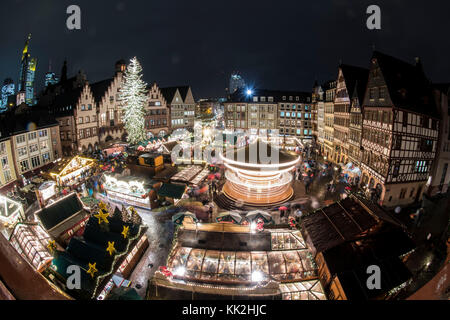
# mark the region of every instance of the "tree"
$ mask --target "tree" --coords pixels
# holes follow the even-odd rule
[[[134,145],[146,139],[145,122],[144,115],[145,117],[145,111],[144,107],[147,100],[147,84],[142,79],[142,68],[136,57],[135,57],[130,60],[130,62],[124,74],[124,78],[120,96],[121,100],[123,103],[124,115],[123,120],[125,124],[125,129],[128,134],[127,138],[127,142]]]

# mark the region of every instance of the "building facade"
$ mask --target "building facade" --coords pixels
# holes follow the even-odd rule
[[[429,185],[428,192],[431,195],[448,192],[449,188],[448,188],[450,181],[450,167],[449,169],[450,161],[450,102],[448,98],[450,93],[450,84],[439,84],[434,86],[434,94],[440,117],[439,138],[436,156],[432,169],[432,173],[431,175],[432,179]]]
[[[437,150],[438,131],[439,125],[438,115],[430,84],[424,74],[420,63],[413,65],[381,53],[375,51],[372,57],[366,93],[363,104],[363,128],[362,145],[363,149],[361,169],[362,173],[362,184],[370,190],[374,200],[387,207],[409,204],[420,200],[431,171]]]
[[[28,106],[22,103],[22,105],[3,114],[0,120],[1,131],[0,152],[1,169],[0,178],[0,186],[6,185],[16,180],[22,175],[26,176],[29,172],[41,169],[62,156],[59,126],[58,122],[43,109],[38,106]]]
[[[338,77],[336,85],[336,93],[334,103],[334,120],[333,124],[334,138],[334,149],[336,153],[336,162],[346,164],[349,162],[350,136],[351,104],[354,91],[357,84],[363,85],[367,80],[369,70],[349,65],[340,65],[339,68]],[[354,147],[352,144],[352,152],[355,153]]]
[[[162,137],[168,135],[170,131],[170,110],[167,105],[167,102],[164,97],[160,89],[156,83],[153,83],[153,85],[149,87],[148,96],[148,103],[145,109],[146,110],[145,121],[145,126],[147,133],[149,137],[157,136]]]
[[[324,104],[324,134],[323,155],[325,160],[335,162],[334,137],[334,101],[336,90],[336,81],[329,81],[324,84],[325,99]]]
[[[238,90],[224,103],[225,123],[226,128],[237,130],[248,130],[254,134],[265,132],[270,133],[278,129],[280,136],[294,136],[306,141],[311,141],[312,137],[311,106],[311,94],[303,92],[280,91],[256,89],[249,94],[243,90]]]
[[[181,129],[184,128],[189,129],[187,128],[193,129],[194,125],[195,115],[195,101],[193,96],[192,91],[190,86],[183,86],[179,87],[173,87],[161,88],[161,92],[165,99],[168,107],[170,110],[170,117],[171,121],[170,126],[171,130]]]

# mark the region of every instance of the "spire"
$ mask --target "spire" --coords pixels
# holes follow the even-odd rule
[[[22,61],[24,61],[25,58],[28,53],[29,44],[31,39],[31,32],[28,36],[26,41],[25,44],[23,51],[22,57]]]
[[[64,60],[64,62],[61,73],[61,78],[60,82],[62,83],[66,81],[67,81],[67,60]]]

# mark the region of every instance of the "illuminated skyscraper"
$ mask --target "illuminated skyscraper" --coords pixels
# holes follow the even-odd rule
[[[9,78],[5,79],[5,80],[1,89],[0,111],[0,113],[6,111],[8,107],[8,97],[15,94],[15,88],[13,80]]]
[[[229,94],[233,94],[236,90],[241,89],[245,87],[245,82],[244,80],[238,72],[233,72],[230,78],[229,87]]]
[[[20,68],[20,72],[18,84],[18,95],[25,95],[25,103],[29,105],[35,104],[34,87],[35,74],[37,62],[37,58],[31,58],[29,51],[29,45],[31,38],[31,34],[29,34],[24,47],[21,62]]]
[[[58,83],[59,80],[54,72],[51,71],[51,61],[49,64],[49,69],[47,73],[46,71],[45,78],[45,87],[47,87],[49,85],[53,85],[57,83]]]

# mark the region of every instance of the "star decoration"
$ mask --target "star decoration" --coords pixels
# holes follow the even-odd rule
[[[104,210],[100,210],[98,214],[94,215],[94,217],[98,218],[98,223],[101,224],[102,222],[109,223],[109,220],[108,222],[107,218],[109,215],[108,213],[103,211]]]
[[[108,246],[106,250],[106,251],[110,252],[109,253],[111,257],[116,250],[114,246],[115,242],[109,242],[108,240]]]
[[[48,243],[47,248],[52,252],[56,249],[56,245],[55,240],[49,240]]]
[[[102,200],[98,205],[101,210],[106,211],[107,211],[107,209],[106,205]]]
[[[98,270],[96,268],[96,262],[92,264],[91,263],[87,263],[89,264],[89,270],[86,272],[91,275],[92,278],[94,278],[96,272],[97,274]]]
[[[128,237],[129,233],[129,226],[123,226],[123,230],[121,234],[125,237],[123,238],[126,239]]]

